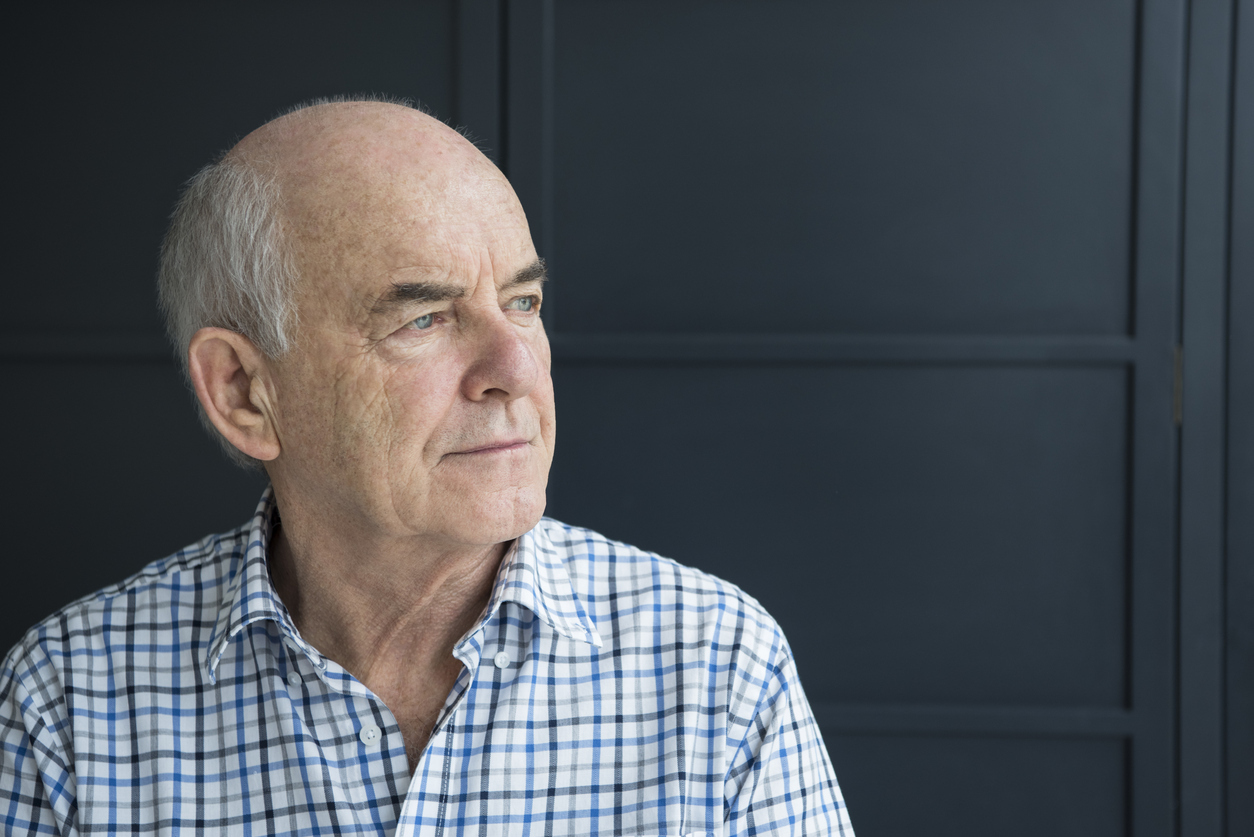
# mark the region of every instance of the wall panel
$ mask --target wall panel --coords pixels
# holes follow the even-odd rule
[[[942,737],[915,738],[832,735],[824,732],[846,795],[858,837],[904,837],[908,835],[962,835],[966,837],[1058,837],[1123,837],[1128,834],[1125,803],[1126,750],[1118,740],[1005,739]]]
[[[563,365],[555,370],[560,436],[550,488],[550,514],[682,559],[740,584],[775,613],[787,631],[811,696],[825,701],[958,702],[1123,706],[1126,687],[1126,374],[1121,367],[1040,368],[916,366]]]
[[[561,328],[568,332],[773,332],[1118,333],[1128,328],[1136,7],[1128,0],[1052,3],[708,2],[556,2],[554,121],[555,269],[563,280]]]

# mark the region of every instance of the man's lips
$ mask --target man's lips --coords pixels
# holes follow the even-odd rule
[[[529,444],[527,440],[519,438],[494,442],[488,444],[453,452],[456,455],[486,454],[501,453],[523,449]]]

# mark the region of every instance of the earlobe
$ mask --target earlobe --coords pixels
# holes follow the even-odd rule
[[[222,436],[240,451],[257,460],[268,461],[276,458],[280,450],[274,413],[264,381],[268,371],[263,354],[243,335],[223,328],[203,328],[194,335],[188,349],[189,371],[197,397],[207,417]]]

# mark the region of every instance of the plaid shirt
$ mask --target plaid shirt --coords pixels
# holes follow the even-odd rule
[[[411,777],[399,726],[387,707],[356,679],[303,640],[269,581],[265,555],[276,512],[268,490],[250,524],[200,542],[48,617],[8,654],[0,671],[0,823],[5,833],[85,834],[150,833],[481,835],[853,835],[838,786],[783,635],[758,603],[727,582],[547,518],[519,540],[503,562],[485,615],[454,649],[464,668]]]

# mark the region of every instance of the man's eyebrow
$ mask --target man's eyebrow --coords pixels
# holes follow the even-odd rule
[[[519,285],[534,283],[544,284],[548,279],[546,264],[544,258],[537,258],[534,262],[518,271],[501,289],[506,290]]]
[[[440,302],[464,297],[467,289],[462,285],[434,282],[393,283],[372,305],[371,313],[376,316],[385,314],[407,305]],[[518,271],[501,289],[506,290],[524,284],[538,283],[542,285],[547,279],[547,270],[544,260],[540,258]]]
[[[414,282],[410,283],[395,283],[375,301],[370,312],[375,315],[383,314],[410,304],[439,302],[463,297],[467,289],[460,285],[432,282]]]

